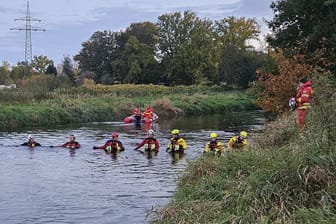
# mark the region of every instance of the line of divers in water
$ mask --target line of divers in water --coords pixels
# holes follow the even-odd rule
[[[153,153],[156,155],[159,151],[159,143],[155,136],[154,130],[150,129],[147,133],[147,137],[133,149],[141,153]],[[174,153],[183,154],[187,147],[186,141],[179,135],[180,131],[177,129],[173,129],[171,132],[172,136],[166,149],[166,152],[170,153]],[[93,149],[99,149],[103,150],[108,153],[115,154],[125,150],[125,149],[121,141],[118,139],[119,135],[117,132],[112,132],[112,138],[106,141],[104,145],[98,146],[93,146]],[[241,131],[238,136],[234,136],[228,141],[227,145],[228,151],[246,151],[248,143],[247,138],[247,132]],[[225,148],[223,143],[219,141],[217,133],[210,133],[210,141],[205,145],[204,153],[219,155],[225,152]],[[71,149],[77,149],[81,147],[80,143],[76,141],[75,135],[71,134],[69,141],[63,144],[49,147],[61,147]],[[41,146],[41,144],[35,141],[34,135],[28,135],[28,141],[21,144],[21,146],[34,147]],[[143,147],[144,151],[139,149]]]

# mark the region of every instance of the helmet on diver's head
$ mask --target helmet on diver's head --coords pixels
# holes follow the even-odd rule
[[[113,132],[112,134],[112,138],[117,137],[120,135],[116,132]]]
[[[155,135],[154,130],[150,129],[149,131],[148,129],[148,135],[154,135],[154,133]]]
[[[218,135],[215,133],[211,133],[210,136],[210,138],[217,138]]]
[[[171,134],[176,135],[180,134],[179,133],[179,130],[177,129],[173,129],[171,132]]]
[[[240,134],[241,137],[246,138],[247,138],[247,132],[243,131],[241,131]]]

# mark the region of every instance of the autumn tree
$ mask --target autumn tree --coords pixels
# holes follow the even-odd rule
[[[303,56],[297,55],[290,59],[285,57],[280,53],[271,53],[271,55],[275,61],[277,65],[277,70],[272,73],[269,72],[269,70],[258,70],[258,80],[254,83],[253,87],[256,94],[258,104],[262,107],[264,111],[278,113],[282,113],[289,110],[288,101],[290,98],[295,96],[298,86],[298,82],[301,78],[306,77],[313,71],[311,66],[306,64],[302,64]]]

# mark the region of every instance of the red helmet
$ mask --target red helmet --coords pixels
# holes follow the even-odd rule
[[[150,107],[148,107],[147,106],[146,111],[152,112],[154,110]]]
[[[138,113],[139,111],[138,107],[137,109],[136,107],[133,111],[134,113]]]
[[[112,137],[118,137],[119,135],[117,132],[113,132],[112,135]]]

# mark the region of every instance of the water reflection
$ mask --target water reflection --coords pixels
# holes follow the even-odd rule
[[[172,152],[168,154],[170,155],[172,164],[176,164],[177,162],[185,158],[186,156],[186,154],[184,153],[176,152]]]

